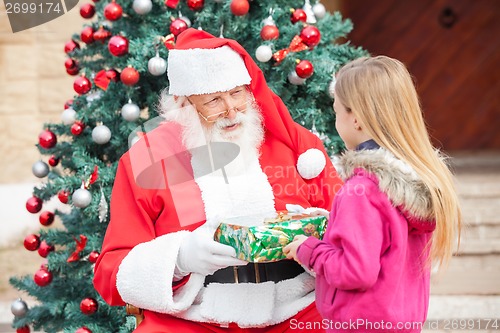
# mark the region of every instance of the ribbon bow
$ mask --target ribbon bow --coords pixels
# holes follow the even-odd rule
[[[297,35],[292,39],[292,40],[288,48],[284,49],[278,51],[273,54],[273,58],[276,62],[276,64],[278,64],[291,52],[298,52],[303,51],[308,49],[308,46],[304,43],[303,42],[301,37]]]
[[[74,239],[76,243],[76,248],[75,250],[70,256],[67,260],[67,262],[72,262],[77,261],[81,258],[80,257],[79,253],[85,248],[87,241],[87,237],[83,235],[80,235],[80,240],[77,240],[75,237]]]

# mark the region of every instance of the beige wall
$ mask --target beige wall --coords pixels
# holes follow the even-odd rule
[[[72,34],[81,30],[84,20],[79,14],[79,5],[68,13],[52,21],[37,27],[13,34],[9,24],[3,1],[0,4],[0,165],[0,183],[9,183],[28,182],[36,180],[31,171],[31,165],[41,157],[35,145],[45,122],[58,122],[66,100],[71,99],[74,93],[72,86],[74,78],[68,75],[65,70],[64,63],[66,56],[63,49],[66,41],[70,39]]]

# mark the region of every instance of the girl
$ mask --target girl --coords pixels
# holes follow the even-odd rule
[[[408,70],[400,61],[384,56],[357,59],[345,65],[337,74],[333,105],[336,115],[336,128],[348,150],[341,158],[339,172],[345,183],[333,202],[329,225],[322,241],[312,237],[299,236],[283,249],[289,259],[293,258],[316,273],[316,300],[318,309],[327,322],[328,331],[393,332],[420,332],[427,316],[430,284],[430,263],[434,258],[441,267],[450,259],[456,237],[460,235],[461,213],[452,175],[438,153],[432,146],[423,119],[417,94]]]

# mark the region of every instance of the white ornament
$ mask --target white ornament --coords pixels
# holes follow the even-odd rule
[[[157,52],[156,56],[152,58],[148,61],[148,70],[152,75],[157,76],[163,75],[166,71],[167,67],[167,63],[165,59],[161,58]]]
[[[100,125],[95,127],[92,131],[92,137],[93,141],[100,145],[108,143],[111,137],[111,132],[109,128],[104,125]]]
[[[323,4],[318,2],[312,8],[313,12],[317,19],[322,19],[326,14],[326,9],[324,5]]]
[[[304,3],[303,10],[305,11],[306,15],[306,23],[309,24],[313,24],[317,23],[317,21],[311,5],[310,2],[310,0],[305,0],[305,5]]]
[[[186,23],[188,27],[191,27],[191,22],[189,18],[185,16],[183,16],[179,11],[179,19],[183,20]]]
[[[76,115],[77,115],[76,111],[72,108],[71,107],[64,110],[61,115],[61,119],[64,125],[72,125],[76,120]]]
[[[334,98],[335,85],[336,83],[335,73],[333,73],[332,76],[332,80],[329,85],[328,88],[328,92],[331,98]]]
[[[17,318],[21,318],[25,316],[28,311],[28,307],[26,303],[20,298],[11,303],[11,311]]]
[[[35,176],[39,178],[43,178],[47,176],[49,173],[49,167],[45,162],[41,161],[36,161],[32,166],[32,171]]]
[[[91,193],[86,189],[84,188],[80,188],[73,193],[72,198],[73,205],[79,208],[84,208],[86,207],[91,203],[92,197]]]
[[[269,17],[263,20],[263,26],[265,26],[269,25],[274,26],[276,25],[274,20],[271,15],[270,17],[269,15]]]
[[[101,196],[98,208],[99,216],[99,220],[101,223],[105,221],[107,217],[108,213],[108,204],[104,195],[102,188],[101,189]]]
[[[136,13],[140,15],[144,15],[148,13],[152,10],[152,7],[153,5],[151,0],[134,0],[132,5],[133,9]]]
[[[306,151],[299,156],[297,163],[297,169],[302,178],[307,179],[311,179],[316,177],[322,172],[326,165],[326,160],[325,156],[323,152],[315,148],[311,148]]]
[[[296,85],[302,85],[305,83],[306,79],[302,78],[300,78],[297,74],[295,70],[292,70],[288,76],[288,80],[291,84]]]
[[[257,60],[261,62],[267,62],[271,59],[273,54],[272,51],[271,47],[267,45],[260,45],[256,50],[256,51],[255,55]]]
[[[127,121],[131,121],[129,122],[135,121],[138,119],[140,115],[140,111],[139,107],[130,100],[129,101],[129,102],[122,107],[121,112],[122,117]]]

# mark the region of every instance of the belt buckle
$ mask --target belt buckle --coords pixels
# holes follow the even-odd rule
[[[258,263],[253,263],[254,267],[255,281],[255,283],[259,283],[261,282],[260,277],[260,273]],[[239,284],[238,267],[240,266],[233,266],[233,269],[234,283]]]

